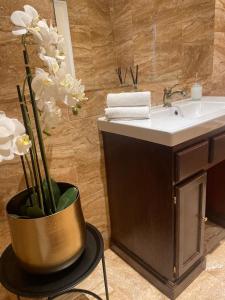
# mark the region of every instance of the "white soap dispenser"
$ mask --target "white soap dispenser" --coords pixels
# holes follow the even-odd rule
[[[191,92],[191,96],[192,100],[201,100],[202,96],[202,86],[199,82],[198,84],[198,73],[196,73],[196,80],[194,84],[192,85]]]

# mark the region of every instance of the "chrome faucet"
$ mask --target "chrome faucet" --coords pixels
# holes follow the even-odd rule
[[[171,107],[172,105],[170,101],[168,100],[175,94],[181,94],[182,96],[186,96],[186,94],[184,90],[179,90],[173,91],[173,89],[179,84],[174,85],[174,86],[170,88],[166,88],[164,89],[163,102],[163,106],[166,107]]]

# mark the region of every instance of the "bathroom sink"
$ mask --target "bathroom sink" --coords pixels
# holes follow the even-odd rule
[[[104,117],[98,119],[98,125],[100,130],[136,138],[169,146],[173,146],[209,132],[219,128],[225,125],[225,97],[217,97],[212,96],[208,97],[204,97],[199,101],[193,101],[189,99],[173,102],[171,107],[156,106],[151,108],[150,113],[150,119],[140,120],[129,120],[131,121],[119,120],[107,121]]]
[[[204,116],[211,114],[213,114],[225,109],[225,103],[219,102],[214,101],[214,102],[201,101],[195,102],[197,101],[192,101],[185,103],[176,105],[178,109],[179,110],[175,111],[179,115],[180,113],[182,117],[187,118],[195,119]]]

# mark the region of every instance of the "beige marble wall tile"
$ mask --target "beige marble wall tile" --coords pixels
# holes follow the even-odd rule
[[[162,10],[159,6],[158,10],[159,9],[154,20],[155,30],[155,40],[151,43],[155,44],[155,49],[152,60],[153,76],[151,79],[157,82],[163,81],[178,80],[181,72],[182,52],[182,26],[180,18],[180,1],[175,1],[168,6],[169,8]]]
[[[224,27],[225,21],[225,4],[224,0],[216,0],[215,3],[215,32],[224,32],[225,30],[225,25]]]
[[[5,207],[7,203],[10,199],[12,197],[19,191],[23,190],[25,185],[25,182],[23,176],[23,172],[20,163],[19,159],[15,159],[13,162],[9,163],[5,162],[1,163],[0,182],[1,187],[0,194],[0,217],[3,221],[4,220],[5,214]],[[0,239],[2,239],[1,235]]]
[[[213,45],[194,45],[184,44],[183,49],[183,55],[182,68],[183,78],[195,78],[195,74],[197,73],[203,75],[207,75],[209,76],[209,78],[212,73],[212,61]]]
[[[110,17],[110,11],[109,6],[107,1],[99,1],[101,0],[93,1],[89,0],[88,3],[89,17],[89,21],[91,33],[91,40],[93,47],[93,61],[95,73],[95,84],[96,88],[103,87],[112,86],[113,76],[115,63],[114,58],[113,39],[113,35]],[[108,58],[103,60],[103,57]]]
[[[138,65],[139,67],[139,83],[148,82],[149,82],[150,78],[154,76],[155,72],[154,65],[154,55],[156,50],[156,46],[152,41],[152,37],[154,34],[153,30],[150,29],[146,31],[136,31],[136,32],[133,38],[133,51],[134,55],[133,60],[131,56],[130,60],[130,64]]]
[[[88,8],[88,4],[87,0],[76,0],[76,5],[74,5],[74,2],[70,0],[67,0],[68,13],[69,15],[70,29],[77,26],[78,25],[87,25]]]
[[[183,2],[184,1],[178,0],[153,0],[153,4],[155,9],[157,12],[161,12],[166,11],[171,9],[175,11],[175,12],[179,11]]]
[[[225,72],[225,53],[224,49],[225,49],[224,45],[225,39],[225,32],[215,32],[214,51],[214,56],[213,75],[216,76],[220,76],[224,74]]]
[[[214,24],[215,6],[213,0],[201,0],[197,2],[192,0],[156,1],[140,0],[142,1],[135,1],[131,6],[130,1],[111,1],[112,9],[113,13],[112,18],[114,32],[117,63],[125,67],[129,64],[139,64],[139,84],[148,83],[150,88],[152,82],[159,82],[169,83],[171,81],[176,81],[185,84],[187,80],[194,77],[197,71],[201,74],[200,77],[211,76],[212,72],[213,59]],[[156,103],[160,100],[156,98]],[[132,18],[129,16],[132,12]],[[125,40],[129,37],[129,41]]]
[[[194,43],[199,45],[208,43],[213,44],[214,33],[213,30],[214,25],[214,21],[213,14],[211,18],[203,13],[202,11],[204,17],[200,17],[196,14],[195,18],[191,18],[185,22],[182,23],[182,40],[186,43],[190,43],[190,44]]]
[[[134,64],[134,57],[133,46],[133,42],[132,40],[128,40],[118,45],[116,43],[115,47],[116,63],[118,67],[122,67],[123,69],[128,68],[129,70],[130,66],[133,66]]]
[[[93,55],[90,31],[90,27],[87,25],[78,25],[71,27],[71,33],[72,43],[74,51],[74,59],[76,71],[76,74],[77,78],[82,78],[82,82],[90,89],[94,88],[95,86],[95,73],[93,61]],[[81,66],[77,69],[76,66]]]
[[[72,43],[74,54],[74,58],[76,71],[76,75],[78,78],[82,78],[84,84],[89,88],[95,88],[95,81],[94,79],[95,73],[93,61],[93,55],[91,37],[91,31],[89,22],[89,18],[88,1],[77,1],[77,4],[75,6],[73,1],[67,1],[69,17],[71,35]],[[77,65],[80,68],[76,68]]]
[[[123,0],[114,0],[113,3],[113,7],[112,14],[113,12],[112,19],[113,21],[114,39],[116,43],[122,43],[130,39],[132,39],[133,35],[132,20],[132,1],[130,0],[127,1]]]
[[[154,6],[154,1],[148,0],[140,0],[138,1],[133,1],[131,9],[132,9],[132,13],[133,27],[134,33],[138,32],[141,33],[143,29],[144,27],[146,31],[147,27],[150,31],[150,27],[153,19],[155,15]]]
[[[213,65],[213,72],[211,80],[211,94],[217,95],[221,95],[221,96],[225,94],[225,88],[224,84],[225,76],[225,48],[224,44],[225,38],[225,29],[224,25],[225,11],[224,6],[225,8],[225,1],[223,0],[216,0],[215,3],[215,23],[214,42]]]
[[[106,88],[115,85],[116,76],[114,76],[115,68],[115,60],[113,44],[113,34],[110,16],[110,9],[108,1],[102,0],[93,1],[87,0],[85,1],[78,1],[78,5],[76,6],[73,1],[68,1],[69,15],[70,24],[72,39],[75,61],[75,65],[79,66],[76,71],[77,77],[81,77],[87,89]],[[102,61],[102,57],[108,58]]]
[[[133,65],[139,65],[139,82],[141,83],[145,82],[149,80],[153,72],[152,63],[153,58],[155,49],[155,29],[153,19],[153,1],[143,0],[139,1],[134,1],[132,7],[133,36],[132,40],[133,40]],[[132,57],[130,60],[132,64]],[[145,9],[142,8],[145,7]]]
[[[132,0],[126,1],[122,1],[116,0],[112,2],[111,15],[112,23],[113,27],[114,41],[115,46],[116,66],[119,67],[128,68],[134,64],[133,35],[132,9]]]

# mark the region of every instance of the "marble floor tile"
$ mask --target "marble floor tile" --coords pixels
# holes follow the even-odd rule
[[[207,221],[205,225],[205,235],[204,242],[205,252],[208,253],[212,252],[213,249],[214,251],[215,245],[217,248],[217,239],[221,241],[224,240],[225,240],[225,228],[222,227],[212,222],[208,221]]]
[[[121,259],[116,254],[110,250],[105,251],[110,300],[167,300],[168,298],[152,285]],[[220,246],[207,256],[207,266],[205,271],[201,273],[181,295],[176,300],[225,300],[225,241],[223,241]],[[103,276],[101,263],[95,271],[84,281],[76,288],[88,289],[94,292],[105,300]],[[67,294],[56,299],[59,300],[89,300],[94,299],[88,296],[73,294]],[[0,287],[1,295],[1,300],[14,300],[13,296],[6,293],[4,289]]]
[[[110,300],[166,300],[168,298],[160,292],[152,285],[141,276],[114,253],[110,250],[106,250],[106,257],[107,271],[109,284]],[[225,263],[225,241],[219,247],[208,256],[207,266],[207,270],[201,273],[198,277],[176,300],[225,300],[225,265],[223,270],[221,266]],[[80,285],[81,288],[89,288],[104,298],[104,287],[102,277],[101,265],[99,265],[95,272]],[[219,276],[217,267],[217,277],[215,272],[212,268],[220,265]],[[74,298],[62,299],[59,300],[71,300]]]
[[[221,281],[224,281],[225,283],[225,242],[224,242],[219,246],[221,247],[216,248],[212,253],[207,256],[207,260],[206,271],[213,276]],[[225,295],[225,290],[224,293]]]
[[[176,299],[179,300],[225,300],[225,282],[219,280],[207,272],[205,271],[200,274],[196,280],[192,282],[192,284]]]

